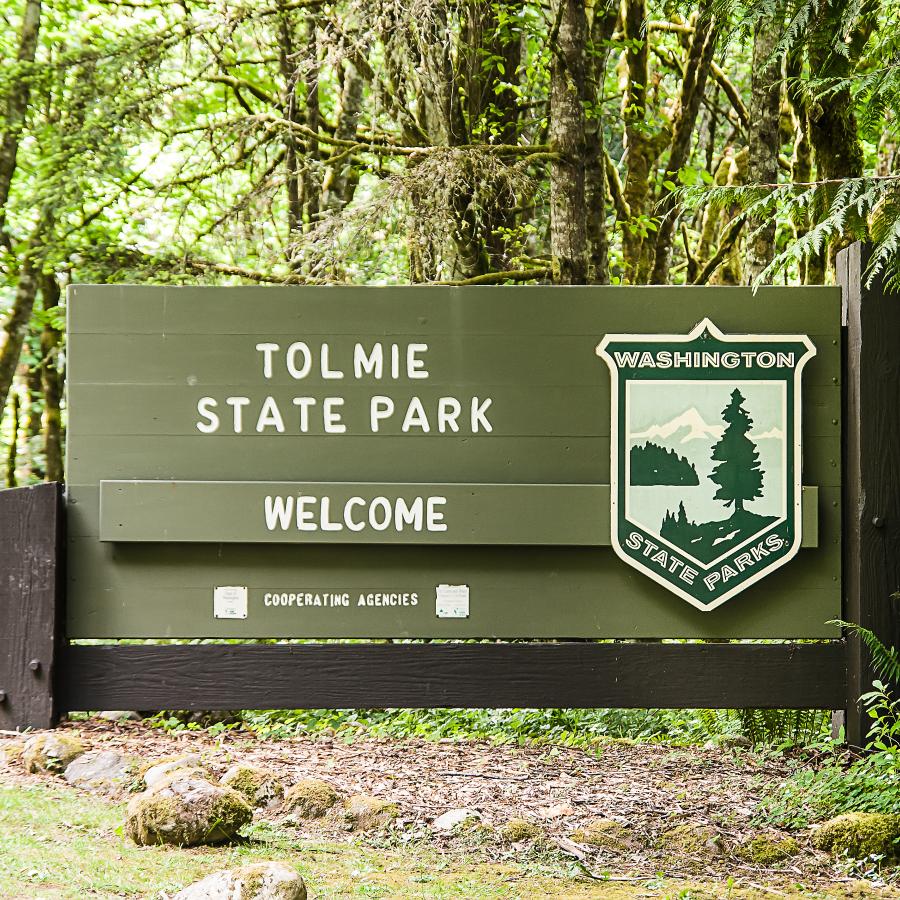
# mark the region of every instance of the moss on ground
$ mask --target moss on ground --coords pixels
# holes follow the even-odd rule
[[[586,824],[571,835],[573,840],[593,848],[619,852],[627,850],[632,844],[630,833],[628,828],[620,823],[610,819],[596,819]]]
[[[800,851],[800,846],[794,838],[788,837],[777,837],[765,835],[758,835],[737,848],[737,856],[754,865],[768,866],[776,864],[797,855]]]
[[[542,829],[537,825],[523,818],[513,818],[504,823],[498,830],[498,835],[501,841],[507,843],[517,843],[526,840],[537,840],[543,837],[544,833]]]
[[[657,843],[658,849],[666,852],[669,856],[680,855],[690,857],[696,860],[720,855],[723,851],[722,839],[713,826],[682,824],[662,832]]]

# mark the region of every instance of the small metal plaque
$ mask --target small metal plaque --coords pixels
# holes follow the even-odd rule
[[[436,615],[440,618],[469,618],[469,585],[455,585],[441,584],[436,587]]]
[[[214,617],[221,619],[247,619],[248,601],[248,588],[244,586],[222,586],[214,588]]]

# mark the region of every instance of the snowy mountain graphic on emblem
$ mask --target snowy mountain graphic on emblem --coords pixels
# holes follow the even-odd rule
[[[725,426],[708,424],[696,407],[692,407],[664,424],[655,424],[639,432],[632,432],[628,435],[632,440],[643,439],[659,439],[668,440],[675,437],[670,443],[686,443],[693,440],[706,440],[720,437]]]

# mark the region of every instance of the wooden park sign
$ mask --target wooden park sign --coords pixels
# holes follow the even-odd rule
[[[0,615],[15,622],[0,685],[0,725],[45,724],[64,709],[346,706],[766,706],[848,708],[851,738],[866,664],[831,621],[842,616],[888,629],[862,602],[867,554],[866,462],[859,386],[869,364],[848,335],[867,331],[860,307],[859,247],[843,257],[844,315],[837,288],[625,288],[607,287],[201,288],[73,286],[68,297],[68,453],[64,516],[51,486],[0,494],[0,563],[20,589],[0,591]],[[218,643],[121,645],[123,639],[219,639]],[[38,667],[22,675],[17,666],[33,652]],[[65,550],[54,542],[65,518]]]

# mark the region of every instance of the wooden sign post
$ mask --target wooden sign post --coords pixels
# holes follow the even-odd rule
[[[55,487],[0,492],[1,641],[0,724],[49,725],[57,711],[106,708],[230,708],[352,706],[560,706],[848,708],[848,739],[862,741],[865,724],[854,704],[872,676],[862,653],[828,622],[843,615],[894,641],[900,568],[891,549],[900,521],[891,450],[900,364],[890,345],[897,315],[886,299],[861,287],[861,250],[853,247],[839,257],[844,287],[844,327],[837,288],[559,288],[183,288],[74,286],[69,296],[67,541],[60,545]],[[305,639],[290,644],[120,645],[120,638]],[[656,346],[646,358],[619,342],[625,337]],[[622,354],[609,366],[597,354],[598,345]],[[619,367],[621,393],[634,401],[620,404],[611,380]],[[314,643],[321,638],[369,639],[367,643]],[[67,643],[47,639],[64,620]],[[66,561],[66,595],[53,589]],[[637,553],[633,566],[615,553]]]

